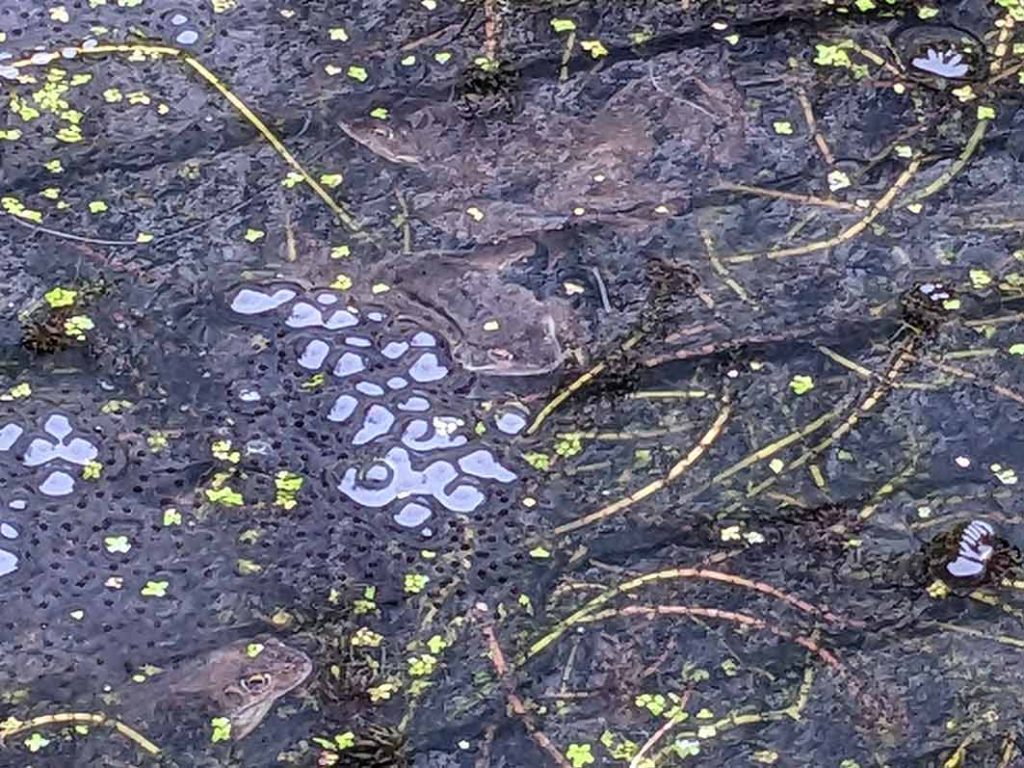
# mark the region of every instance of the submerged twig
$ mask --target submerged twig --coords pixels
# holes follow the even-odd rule
[[[907,167],[897,178],[883,196],[879,198],[862,218],[835,236],[798,246],[761,252],[752,252],[739,254],[723,259],[729,263],[745,263],[761,258],[776,259],[809,254],[836,247],[855,238],[868,228],[875,219],[890,208],[900,193],[918,171],[922,160],[918,157],[911,160]]]
[[[802,86],[796,88],[796,94],[797,98],[800,103],[806,123],[816,145],[826,163],[831,166],[835,164],[835,158],[824,136],[819,129],[815,117],[812,106],[805,90]]]
[[[720,190],[745,193],[763,197],[784,200],[803,205],[824,207],[852,212],[861,212],[861,208],[855,204],[829,198],[822,198],[809,195],[805,195],[740,183],[722,182],[712,188],[712,192]]]
[[[533,740],[552,760],[560,768],[572,768],[572,766],[546,734],[537,728],[523,701],[517,694],[502,650],[492,624],[488,623],[481,628],[488,646],[489,657],[496,674],[505,690],[506,700],[511,711],[521,721]]]
[[[979,146],[987,131],[990,120],[984,119],[978,121],[974,129],[957,158],[945,171],[925,187],[910,194],[907,199],[899,201],[906,206],[916,204],[942,190],[960,173],[970,160]]]
[[[25,721],[9,718],[0,722],[0,746],[4,746],[4,742],[12,736],[31,729],[50,726],[82,725],[105,726],[111,728],[134,743],[150,755],[157,756],[161,754],[161,749],[155,744],[133,728],[118,720],[101,713],[65,712],[38,716]]]
[[[702,456],[721,433],[731,413],[730,405],[726,400],[714,421],[695,446],[688,452],[686,456],[671,467],[665,476],[654,481],[627,496],[584,516],[555,528],[553,533],[561,535],[575,531],[610,517],[663,489],[677,479]]]
[[[700,232],[706,253],[713,269],[722,280],[743,302],[751,304],[755,309],[759,308],[757,303],[753,301],[748,293],[739,282],[734,279],[719,258],[715,255],[714,244],[710,235],[705,229],[701,228]]]
[[[844,667],[837,657],[808,636],[795,634],[763,619],[744,613],[722,609],[696,606],[668,605],[630,605],[619,608],[609,609],[592,614],[582,619],[580,623],[588,623],[600,621],[615,617],[641,616],[647,618],[654,618],[660,616],[682,616],[718,619],[746,627],[765,631],[801,646],[815,655],[834,671],[843,672]]]
[[[532,643],[526,654],[526,659],[535,656],[556,641],[568,630],[606,605],[615,598],[648,584],[664,581],[691,579],[714,581],[758,592],[779,600],[804,613],[822,618],[836,624],[855,626],[861,624],[836,615],[826,608],[817,606],[761,581],[752,580],[742,576],[706,568],[678,567],[637,576],[609,589],[591,599],[576,611],[560,621],[540,639]]]
[[[563,390],[554,396],[550,402],[542,408],[525,432],[526,436],[534,434],[544,422],[557,408],[574,394],[586,386],[607,369],[610,362],[606,360],[598,363],[575,379]],[[621,353],[628,351],[639,343],[642,338],[642,334],[633,334],[620,348]]]

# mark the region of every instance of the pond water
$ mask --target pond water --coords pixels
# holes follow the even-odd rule
[[[443,768],[749,766],[1024,766],[1021,654],[1024,650],[1024,541],[1018,471],[1024,472],[1024,225],[1022,1],[787,0],[638,2],[223,0],[8,0],[0,11],[0,569],[0,766],[318,766]]]

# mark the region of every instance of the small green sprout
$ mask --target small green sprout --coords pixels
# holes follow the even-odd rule
[[[990,465],[990,469],[995,475],[1000,482],[1006,485],[1013,485],[1018,482],[1018,478],[1014,470],[1008,467],[1003,467],[1001,464],[995,463]]]
[[[969,277],[973,287],[979,290],[991,285],[993,281],[991,276],[985,270],[979,269],[971,269],[969,272]]]
[[[447,64],[451,60],[452,56],[451,52],[445,51],[439,51],[434,54],[434,58],[437,63],[442,65]]]
[[[538,546],[530,550],[529,554],[531,558],[538,559],[546,559],[551,557],[551,552],[543,546]]]
[[[215,441],[211,445],[211,452],[214,457],[219,460],[235,464],[240,462],[241,455],[239,451],[231,451],[232,445],[231,440],[224,439]]]
[[[379,120],[387,120],[390,114],[388,109],[381,106],[379,106],[372,109],[369,114],[372,117]]]
[[[246,647],[246,656],[250,658],[256,658],[261,654],[265,646],[260,643],[249,643]]]
[[[366,81],[369,76],[367,70],[363,67],[356,65],[350,65],[347,70],[346,73],[348,77],[361,83]]]
[[[589,53],[593,59],[599,59],[608,55],[609,52],[600,40],[595,39],[593,40],[584,40],[580,42],[580,45],[583,50]]]
[[[351,255],[351,250],[348,245],[342,244],[344,245],[333,246],[330,252],[330,258],[335,259],[342,259]]]
[[[327,174],[322,174],[319,178],[319,182],[323,185],[330,188],[334,188],[340,185],[343,180],[343,175],[340,173],[329,173]]]
[[[632,760],[638,751],[639,748],[636,742],[619,737],[609,730],[605,730],[600,737],[600,742],[608,752],[611,757],[617,760],[626,761]]]
[[[97,200],[89,202],[88,206],[90,213],[96,214],[106,212],[109,210],[107,203],[101,200]]]
[[[846,49],[852,44],[849,40],[838,44],[816,44],[815,47],[816,54],[814,59],[814,63],[820,66],[827,66],[843,68],[850,68],[852,64]]]
[[[993,107],[986,105],[979,105],[977,109],[977,120],[990,120],[996,118],[996,112]]]
[[[166,433],[158,430],[154,430],[148,434],[146,439],[147,445],[152,452],[158,453],[168,446],[168,437]]]
[[[690,739],[676,739],[672,745],[672,749],[678,758],[685,758],[691,756],[695,756],[700,754],[700,745],[698,740]],[[702,726],[698,731],[699,738],[707,738],[700,735],[701,731],[709,728],[712,732],[709,736],[714,736],[714,726]]]
[[[774,132],[779,135],[792,135],[794,132],[794,127],[790,121],[774,121],[772,125]]]
[[[0,394],[0,401],[10,401],[29,397],[32,393],[31,387],[27,382],[23,382],[9,389],[6,393]]]
[[[335,290],[344,291],[351,289],[353,282],[349,276],[339,273],[329,287]]]
[[[106,401],[100,409],[102,413],[110,415],[116,415],[124,413],[130,410],[134,405],[131,401],[115,399]]]
[[[254,243],[261,239],[266,235],[265,231],[253,228],[248,228],[244,234],[244,238],[247,242]]]
[[[1024,355],[1024,343],[1015,343],[1008,348],[1008,354],[1020,356]]]
[[[341,734],[337,734],[334,738],[334,742],[339,750],[344,750],[352,747],[355,743],[355,736],[352,731],[348,731]]]
[[[591,745],[585,744],[572,743],[568,747],[565,754],[566,757],[574,768],[582,768],[595,762]]]
[[[570,19],[556,18],[551,20],[550,24],[556,33],[571,32],[576,31],[576,26],[574,21]]]
[[[375,602],[376,590],[375,586],[370,585],[365,587],[363,591],[363,597],[353,601],[353,610],[356,615],[362,615],[374,611],[377,607]]]
[[[349,36],[345,27],[335,27],[330,29],[329,30],[329,39],[333,41],[344,42],[349,42]]]
[[[216,717],[211,719],[211,725],[212,731],[210,739],[212,743],[215,743],[230,740],[231,736],[232,725],[230,719],[223,717]]]
[[[263,570],[263,566],[252,560],[243,558],[239,558],[236,563],[236,571],[240,576],[255,575],[261,573]]]
[[[814,383],[812,377],[805,375],[799,374],[794,376],[793,376],[790,382],[790,388],[797,396],[802,395],[810,391],[814,388]]]

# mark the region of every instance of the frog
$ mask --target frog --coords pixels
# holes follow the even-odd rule
[[[453,359],[468,373],[488,377],[512,378],[544,376],[559,370],[583,340],[584,332],[570,302],[558,296],[539,297],[530,289],[510,279],[508,273],[538,255],[537,243],[520,239],[458,255],[421,254],[392,260],[377,270],[377,278],[386,282],[392,289],[392,302],[401,295],[402,311],[408,314],[427,315],[426,324],[439,330],[449,343]]]
[[[382,120],[374,118],[338,118],[342,132],[386,162],[410,169],[416,186],[407,197],[416,218],[453,236],[458,243],[493,243],[538,232],[562,230],[582,222],[612,224],[618,229],[640,230],[686,208],[696,191],[713,183],[716,170],[738,163],[744,150],[742,97],[727,77],[720,62],[699,52],[674,52],[658,56],[656,61],[618,63],[570,96],[550,84],[542,84],[525,93],[521,109],[510,121],[464,119],[455,103],[414,102],[409,110]]]
[[[230,737],[236,741],[242,740],[256,729],[277,701],[307,680],[313,671],[313,663],[306,654],[271,636],[260,636],[255,638],[238,640],[183,663],[179,668],[155,677],[152,684],[140,687],[131,698],[143,707],[157,701],[178,709],[203,706],[216,716],[227,718],[231,724]]]

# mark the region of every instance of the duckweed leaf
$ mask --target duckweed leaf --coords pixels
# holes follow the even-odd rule
[[[166,596],[169,585],[169,581],[148,581],[140,591],[140,594],[145,597],[157,597],[161,598]]]
[[[210,739],[213,743],[231,740],[231,720],[225,717],[216,717],[211,719],[211,725],[212,731]]]
[[[592,753],[591,745],[585,744],[571,743],[564,754],[574,768],[584,768],[589,765],[594,763],[595,759]]]

